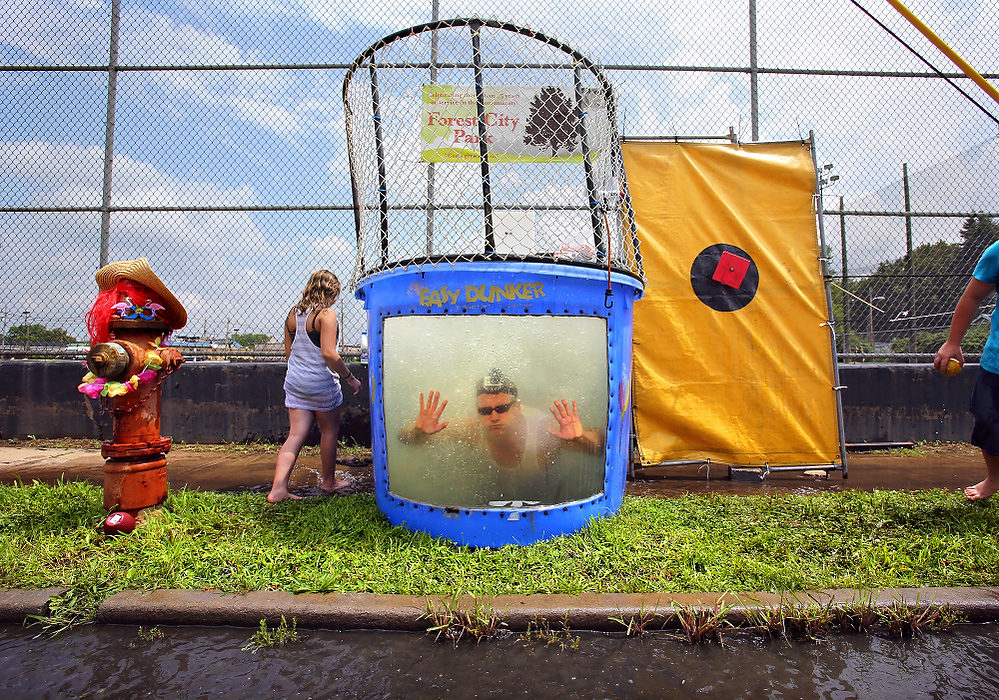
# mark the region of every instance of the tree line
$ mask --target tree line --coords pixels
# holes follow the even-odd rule
[[[911,262],[908,254],[881,263],[873,273],[862,278],[849,278],[845,284],[834,276],[833,302],[839,352],[844,352],[847,345],[846,325],[849,321],[849,349],[853,352],[873,352],[872,339],[889,344],[892,352],[935,353],[946,338],[952,313],[965,289],[977,262],[987,247],[999,239],[999,223],[988,217],[977,215],[965,219],[960,230],[961,243],[934,242],[921,245],[912,250]],[[989,334],[989,323],[974,323],[961,346],[968,352],[980,353]],[[983,303],[983,310],[993,307],[993,296]]]
[[[11,327],[3,338],[7,345],[23,346],[27,344],[34,346],[64,346],[78,343],[76,338],[72,336],[63,328],[56,328],[50,329],[41,324],[23,324]]]
[[[84,341],[79,341],[62,328],[48,328],[44,325],[35,323],[12,326],[2,338],[6,345],[23,347],[26,343],[32,347],[43,346],[51,346],[60,347],[77,344]],[[252,348],[256,345],[271,341],[271,336],[260,333],[245,333],[241,334],[233,334],[231,338],[233,342],[244,348]]]

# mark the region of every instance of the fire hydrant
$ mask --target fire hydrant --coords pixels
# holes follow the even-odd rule
[[[171,331],[185,326],[187,318],[185,309],[152,271],[146,258],[113,263],[99,269],[95,276],[100,292],[86,319],[93,346],[87,356],[88,372],[78,389],[92,398],[102,397],[113,419],[113,439],[102,443],[102,455],[106,460],[104,467],[104,507],[135,514],[140,510],[163,502],[167,496],[166,455],[171,445],[171,438],[160,436],[161,395],[160,384],[185,361],[177,350],[162,345]]]

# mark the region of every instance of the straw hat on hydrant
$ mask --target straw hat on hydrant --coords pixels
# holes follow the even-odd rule
[[[187,313],[184,307],[152,270],[147,259],[143,258],[114,262],[100,268],[94,276],[100,291],[87,317],[87,323],[93,343],[108,341],[110,331],[110,323],[113,318],[152,320],[157,319],[167,324],[171,331],[184,327],[187,322]]]
[[[185,309],[178,299],[171,293],[160,279],[152,270],[147,259],[144,257],[133,260],[115,262],[104,266],[97,271],[95,278],[101,292],[110,290],[123,280],[131,280],[143,285],[160,297],[165,308],[166,314],[173,322],[173,328],[178,329],[184,327],[187,321],[187,314]]]

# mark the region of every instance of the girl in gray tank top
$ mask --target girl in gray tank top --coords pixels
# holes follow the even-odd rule
[[[289,491],[289,481],[298,456],[314,421],[318,422],[321,434],[320,447],[322,470],[321,493],[336,494],[349,487],[352,482],[336,476],[336,463],[342,396],[340,384],[334,374],[347,382],[357,396],[360,392],[361,384],[352,374],[337,351],[337,318],[332,306],[340,295],[340,284],[334,273],[321,269],[311,276],[303,292],[301,301],[290,311],[284,325],[284,345],[288,366],[284,383],[285,404],[289,414],[290,432],[278,454],[272,487],[267,497],[267,502],[276,503],[287,498],[300,499]],[[310,336],[319,338],[318,346]]]

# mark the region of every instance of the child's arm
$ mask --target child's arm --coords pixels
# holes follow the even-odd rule
[[[947,340],[937,353],[933,363],[935,368],[942,371],[952,357],[963,364],[964,360],[961,343],[969,327],[976,317],[981,303],[988,294],[997,286],[972,278],[958,303],[953,316]]]
[[[292,341],[294,333],[295,321],[294,308],[289,313],[285,320],[284,327],[284,352],[287,362],[290,358]]]

